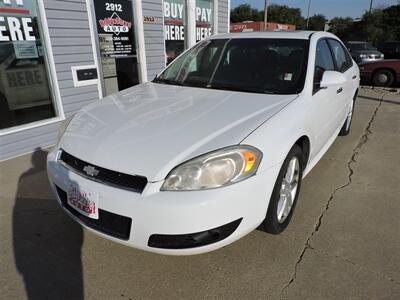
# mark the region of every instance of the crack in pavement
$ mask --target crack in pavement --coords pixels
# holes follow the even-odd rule
[[[334,254],[329,253],[329,252],[318,249],[311,247],[308,248],[313,251],[314,251],[329,257],[333,257],[337,259],[341,260],[346,263],[350,264],[355,267],[357,267],[356,273],[362,269],[363,269],[380,277],[384,277],[387,280],[395,284],[400,286],[400,282],[392,278],[385,275],[383,275],[363,265],[361,265],[347,258],[340,255]]]
[[[325,214],[329,209],[332,201],[338,191],[346,188],[352,183],[352,179],[354,172],[352,165],[357,162],[356,158],[359,154],[361,149],[368,141],[369,137],[372,133],[371,129],[370,129],[379,110],[382,104],[383,99],[387,92],[382,94],[379,102],[375,108],[375,109],[356,146],[353,150],[350,158],[347,163],[348,171],[348,178],[346,183],[334,189],[326,203],[324,210],[320,214],[316,223],[314,226],[314,229],[308,237],[300,254],[295,264],[294,271],[289,281],[285,284],[281,290],[280,295],[280,299],[282,299],[284,291],[290,287],[290,286],[295,280],[297,276],[297,270],[299,265],[302,261],[305,254],[308,249],[314,250],[314,248],[310,245],[310,241],[313,237],[319,230],[322,223],[322,220]]]

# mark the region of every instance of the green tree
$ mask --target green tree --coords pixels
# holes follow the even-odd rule
[[[393,40],[400,40],[400,4],[383,8],[375,9],[370,12],[366,11],[360,20],[354,20],[351,18],[335,17],[329,21],[329,31],[335,34],[343,40],[351,40],[368,41],[375,45],[382,41]],[[269,6],[268,13],[268,21],[272,22],[296,25],[296,29],[305,29],[306,25],[306,21],[301,14],[301,10],[297,8],[291,8],[285,5],[278,5],[274,4]],[[249,4],[243,4],[231,10],[231,22],[254,21],[262,21],[264,16],[264,12],[251,7]],[[327,21],[324,15],[318,14],[309,18],[309,30],[324,30],[324,26]]]
[[[260,21],[262,17],[260,11],[256,10],[258,9],[253,8],[248,4],[243,4],[238,6],[231,10],[231,22],[233,23],[247,21]]]
[[[296,25],[296,29],[304,29],[305,27],[305,20],[302,16],[301,14],[301,10],[298,8],[289,8],[288,6],[284,5],[278,5],[274,4],[269,6],[268,11],[268,22],[282,23],[287,24],[292,24]]]
[[[375,9],[370,12],[368,11],[363,14],[361,20],[354,20],[350,18],[334,18],[329,22],[330,26],[329,31],[335,34],[343,40],[350,40],[367,41],[375,45],[381,42],[389,40],[400,40],[400,5],[394,5],[383,9]]]
[[[288,24],[294,24],[299,29],[303,29],[305,24],[305,20],[301,15],[301,10],[297,8],[290,8],[285,5],[270,5],[268,9],[268,21],[271,22],[281,23]],[[243,4],[238,6],[231,10],[231,22],[233,23],[247,21],[264,21],[264,11],[253,8],[248,4]]]
[[[325,22],[326,24],[327,20],[325,16],[321,14],[317,14],[319,15],[313,15],[313,16],[309,18],[309,23],[308,30],[310,30],[323,31],[325,27]]]
[[[382,10],[381,24],[380,28],[382,29],[385,34],[384,35],[385,40],[395,40],[400,41],[400,5],[394,5]]]
[[[345,18],[339,17],[334,17],[336,18],[331,19],[329,23],[329,27],[330,25],[329,31],[338,36],[344,39],[353,23],[353,19],[349,17]]]

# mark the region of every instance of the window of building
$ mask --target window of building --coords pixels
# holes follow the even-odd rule
[[[185,50],[185,38],[187,27],[185,23],[186,7],[186,0],[164,0],[163,3],[164,25],[164,32],[166,51],[166,57],[167,65]],[[214,0],[195,0],[195,24],[196,24],[195,32],[196,41],[200,41],[209,37],[213,34],[214,26]]]
[[[196,0],[196,41],[204,40],[212,35],[213,31],[213,17],[214,11],[213,13],[214,0]]]
[[[50,82],[50,77],[43,37],[42,27],[38,13],[37,0],[10,0],[0,2],[0,130],[20,125],[55,117],[56,113],[53,95]]]
[[[166,53],[166,57],[167,65],[173,60],[180,54],[184,51],[185,22],[186,0],[164,0],[163,3],[164,27],[164,34]]]

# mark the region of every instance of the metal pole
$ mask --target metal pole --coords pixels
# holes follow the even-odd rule
[[[268,30],[267,23],[268,6],[268,0],[265,0],[264,11],[264,31],[267,31]]]
[[[371,12],[373,4],[373,0],[370,0],[370,5],[369,12]]]
[[[306,29],[308,29],[309,23],[309,18],[310,10],[311,0],[308,0],[308,5],[307,14]]]

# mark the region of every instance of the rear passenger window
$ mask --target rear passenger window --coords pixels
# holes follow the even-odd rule
[[[353,63],[351,58],[347,51],[342,45],[341,43],[336,40],[332,39],[329,39],[329,44],[332,50],[335,61],[336,61],[337,71],[344,73],[346,71],[351,67]]]

